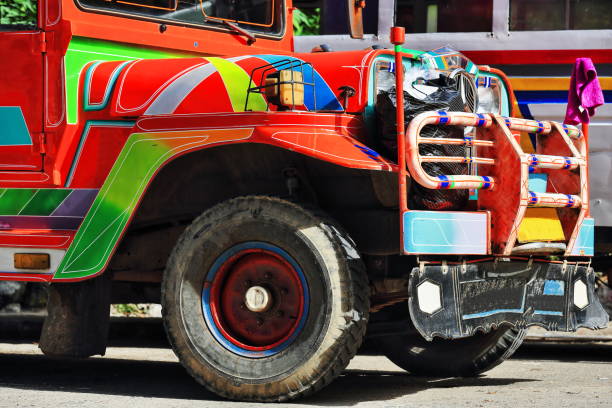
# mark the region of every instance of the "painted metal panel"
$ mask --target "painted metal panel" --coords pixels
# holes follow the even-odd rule
[[[463,212],[419,211],[408,211],[403,214],[404,230],[404,252],[410,254],[487,254],[489,245],[488,238],[489,218],[487,212],[475,212],[471,213]]]
[[[585,218],[580,229],[576,242],[572,251],[572,255],[585,256],[594,256],[594,232],[595,222],[593,218]]]

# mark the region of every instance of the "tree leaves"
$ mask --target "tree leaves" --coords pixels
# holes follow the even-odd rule
[[[7,25],[30,26],[35,27],[37,22],[37,0],[0,0],[0,25]]]
[[[295,9],[293,13],[293,19],[294,35],[318,35],[320,28],[320,11],[319,7],[314,9]]]

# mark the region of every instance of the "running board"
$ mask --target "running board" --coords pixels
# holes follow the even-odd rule
[[[428,340],[438,337],[449,339],[468,337],[480,331],[486,333],[504,324],[522,328],[534,325],[543,327],[548,330],[571,332],[581,327],[596,329],[607,327],[608,317],[595,293],[595,277],[593,269],[583,264],[507,262],[486,262],[477,264],[441,265],[424,265],[412,271],[409,286],[409,308],[413,323],[422,336]]]

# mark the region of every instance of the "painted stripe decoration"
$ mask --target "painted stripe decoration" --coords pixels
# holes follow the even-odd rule
[[[2,135],[0,138],[0,146],[28,146],[32,145],[32,141],[21,107],[17,106],[0,106],[0,123],[2,126]]]
[[[252,127],[242,129],[221,129],[167,132],[135,133],[130,136],[112,168],[104,184],[100,190],[59,267],[54,279],[70,279],[91,276],[102,270],[127,224],[147,186],[160,166],[168,160],[187,151],[211,144],[243,141],[251,137],[253,131]]]
[[[249,74],[236,64],[226,59],[214,57],[211,57],[206,59],[213,64],[222,77],[232,105],[234,112],[241,112],[245,110],[247,92],[250,80]],[[249,97],[249,104],[246,108],[247,111],[263,111],[267,110],[267,104],[262,94],[252,93]]]
[[[479,120],[477,125],[478,127],[482,127],[486,122],[485,117],[482,113],[478,113],[477,115]]]
[[[76,168],[80,159],[81,154],[87,140],[91,128],[96,126],[103,127],[124,127],[131,128],[135,122],[127,121],[87,121],[80,137],[79,143],[66,179],[65,187],[69,187],[73,179]]]
[[[314,80],[316,97],[316,108],[313,97],[313,92],[309,90],[310,86],[305,86],[304,95],[304,104],[308,110],[320,110],[343,111],[343,108],[332,90],[323,77],[309,65],[305,64],[301,67],[296,67],[292,69],[297,72],[303,69],[304,73],[304,82],[311,82],[311,78]],[[289,60],[301,63],[305,61],[294,57],[274,55],[255,55],[254,57],[261,59],[266,62],[271,64],[280,62],[284,60]]]
[[[71,190],[61,189],[0,189],[0,216],[5,215],[37,215],[46,216],[51,214],[64,200],[71,192]]]
[[[90,207],[97,193],[96,189],[81,189],[77,190],[63,189],[0,189],[0,229],[62,230],[76,230]]]
[[[131,61],[126,61],[118,65],[113,71],[110,77],[104,92],[103,98],[101,102],[93,102],[91,99],[91,81],[96,69],[104,61],[97,61],[88,68],[85,79],[85,87],[83,97],[84,111],[97,111],[105,109],[107,106],[111,95],[115,87],[117,79],[123,70]]]
[[[449,120],[448,114],[444,111],[438,111],[438,113],[440,116],[438,122],[438,124],[447,124]]]

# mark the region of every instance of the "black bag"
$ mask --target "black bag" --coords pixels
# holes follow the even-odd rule
[[[437,91],[418,99],[404,91],[404,114],[406,126],[417,115],[426,111],[465,111],[465,106],[457,87],[456,81],[442,74],[438,79],[423,82],[426,85],[439,87]],[[410,209],[453,210],[461,209],[466,206],[468,198],[468,190],[434,190],[425,188],[416,183],[411,183],[409,193],[409,205]],[[382,126],[380,141],[377,147],[388,157],[397,161],[396,117],[396,91],[394,86],[387,91],[380,91],[377,96],[376,111],[379,122]],[[465,145],[442,145],[420,144],[419,149],[420,154],[424,156],[452,156],[465,157],[467,152]],[[430,176],[449,175],[463,175],[468,174],[468,164],[454,163],[423,163],[423,168]],[[435,138],[464,138],[464,127],[454,126],[426,125],[421,132],[421,136]]]

